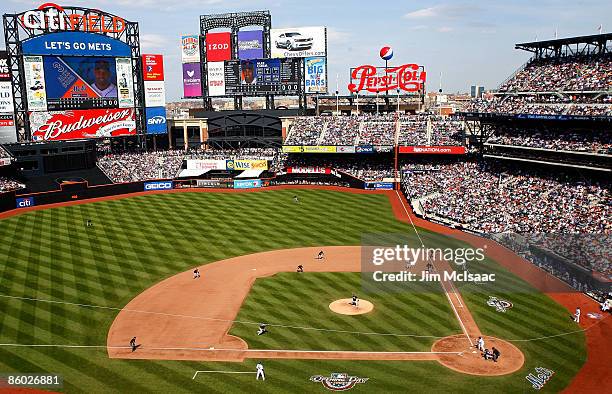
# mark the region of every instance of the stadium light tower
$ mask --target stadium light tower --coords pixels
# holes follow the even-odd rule
[[[400,90],[401,89],[397,88],[397,112],[399,115],[400,107]]]

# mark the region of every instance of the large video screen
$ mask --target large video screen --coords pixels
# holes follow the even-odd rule
[[[99,108],[118,108],[118,79],[115,59],[108,57],[71,57],[45,56],[43,60],[48,110],[88,109]],[[128,79],[124,72],[120,77],[120,82],[127,85]]]
[[[236,95],[263,95],[267,94],[284,95],[298,94],[300,83],[300,65],[301,59],[254,59],[252,60],[233,60],[224,62],[222,73],[218,63],[213,64],[209,63],[208,75],[209,91],[209,96]]]

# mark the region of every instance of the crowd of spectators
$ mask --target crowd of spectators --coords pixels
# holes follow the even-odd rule
[[[180,150],[162,151],[137,153],[107,154],[98,157],[97,166],[115,183],[130,182],[151,179],[156,179],[173,178],[177,173],[183,161],[184,151]]]
[[[321,134],[325,128],[330,118],[321,116],[311,116],[307,117],[297,117],[291,126],[284,145],[318,145],[317,142]]]
[[[409,198],[417,198],[428,195],[434,195],[434,197],[421,200],[421,206],[425,213],[448,219],[459,223],[472,230],[486,233],[519,232],[612,233],[612,224],[609,220],[612,214],[612,202],[610,194],[610,183],[593,181],[565,179],[563,175],[533,174],[518,170],[507,171],[503,168],[484,169],[474,162],[457,163],[436,165],[437,170],[425,171],[412,171],[409,167],[403,169],[405,174],[403,187]]]
[[[9,191],[22,189],[25,188],[25,185],[17,181],[10,178],[4,177],[0,177],[0,192],[5,192]]]
[[[511,92],[515,91],[530,92],[575,91],[605,91],[612,88],[612,55],[607,55],[557,57],[540,59],[532,61],[522,70],[518,72],[510,79],[501,85],[499,89],[500,92]]]
[[[297,118],[292,126],[285,145],[326,145],[347,146],[366,145],[389,146],[395,145],[397,123],[399,120],[399,129],[398,144],[404,146],[427,145],[462,145],[461,138],[464,129],[463,122],[455,118],[449,118],[430,114],[402,115],[389,114],[381,115],[363,114],[358,116],[335,116],[305,117]],[[428,133],[428,124],[430,124],[430,133]]]
[[[361,124],[366,119],[362,116],[335,116],[330,118],[326,129],[324,132],[323,139],[316,145],[325,145],[352,146],[356,145],[356,140],[359,133]]]
[[[560,104],[555,101],[550,102],[546,99],[539,96],[516,96],[501,98],[503,97],[496,96],[490,100],[482,99],[474,99],[463,109],[467,112],[494,113],[503,114],[524,114],[547,115],[598,116],[612,116],[612,104]],[[546,102],[536,102],[536,100],[542,100]]]
[[[595,153],[602,154],[612,154],[612,130],[591,131],[570,129],[566,130],[530,129],[526,129],[513,127],[497,127],[486,143],[505,145],[521,146],[566,151]]]
[[[427,145],[427,122],[428,116],[426,115],[418,114],[416,115],[404,115],[400,117],[400,122],[398,142],[399,146],[406,146]]]

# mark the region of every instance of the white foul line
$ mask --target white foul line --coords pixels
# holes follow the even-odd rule
[[[458,320],[463,331],[471,345],[471,346],[475,346],[471,339],[463,322],[459,315],[457,310],[442,280],[440,282],[452,308]],[[410,215],[402,199],[399,194],[399,190],[396,190],[396,194],[415,231],[415,232],[421,243],[424,248],[424,245],[418,233]],[[437,271],[437,269],[432,261],[432,264]]]
[[[244,372],[224,371],[219,371],[209,370],[207,371],[196,371],[192,378],[192,380],[195,379],[198,373],[214,373],[233,374],[254,374],[257,372]]]

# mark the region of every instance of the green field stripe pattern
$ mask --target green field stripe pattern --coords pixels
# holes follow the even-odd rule
[[[280,273],[271,278],[261,278],[256,281],[238,315],[237,321],[257,321],[271,324],[267,335],[256,336],[256,327],[236,323],[230,333],[246,340],[250,348],[261,349],[383,351],[430,351],[433,343],[437,338],[461,333],[461,329],[443,293],[431,290],[440,286],[436,283],[425,283],[414,286],[411,293],[406,292],[389,294],[364,294],[360,292],[360,273]],[[376,309],[365,315],[348,316],[334,313],[328,307],[331,302],[343,298],[350,298],[353,293],[373,303]],[[319,328],[324,330],[310,330],[306,328]]]
[[[408,234],[410,242],[419,245],[411,226],[395,220],[387,196],[374,194],[354,194],[317,190],[276,190],[241,194],[211,193],[180,193],[151,195],[28,212],[0,221],[0,294],[121,308],[142,291],[172,275],[212,261],[268,250],[321,245],[359,245],[363,233],[387,232]],[[482,379],[456,373],[433,362],[392,363],[344,361],[264,360],[268,377],[264,386],[250,375],[217,376],[207,375],[191,380],[195,370],[254,370],[256,359],[240,363],[215,363],[108,359],[105,348],[32,348],[0,346],[0,372],[52,372],[64,375],[64,392],[185,392],[204,391],[213,393],[314,391],[325,392],[323,386],[307,381],[311,375],[344,372],[372,379],[352,392],[403,392],[407,390],[462,392],[501,388],[519,392],[530,390],[523,370],[508,377]],[[312,295],[342,298],[350,296],[356,279],[349,274],[306,274],[291,292],[275,287],[274,279],[293,280],[289,275],[262,281],[266,299],[250,301],[241,314],[250,314],[254,319],[308,326],[350,328],[354,331],[379,331],[441,335],[457,332],[457,325],[438,295],[425,295],[411,299],[389,294],[390,302],[374,298],[378,318],[350,324],[342,317],[319,314]],[[107,332],[118,311],[4,298],[0,298],[0,343],[39,344],[105,345]],[[554,324],[556,316],[565,321],[560,307],[534,291],[519,299],[528,314],[533,309],[533,319],[513,314],[499,316],[483,307],[480,312],[478,295],[466,296],[481,328],[513,339],[566,329]],[[274,328],[274,336],[262,338],[266,347],[321,348],[426,349],[432,341],[404,338],[338,336],[335,340],[324,334]],[[536,354],[545,366],[558,368],[549,386],[559,390],[575,374],[585,357],[584,336],[576,335],[534,344],[517,343],[526,353],[530,367]],[[425,245],[445,248],[462,243],[421,229]],[[246,331],[251,342],[254,326],[234,327]],[[282,309],[280,305],[298,298],[307,298]],[[85,228],[85,220],[91,219],[95,227]],[[299,205],[292,201],[295,194],[301,199]],[[538,315],[545,310],[551,318]]]

